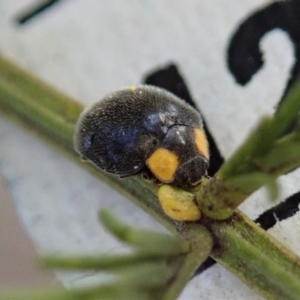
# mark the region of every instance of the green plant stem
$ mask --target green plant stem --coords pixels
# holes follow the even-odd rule
[[[197,201],[200,208],[206,215],[214,219],[223,220],[229,217],[246,198],[263,186],[266,186],[269,190],[272,198],[276,198],[278,190],[276,182],[276,178],[300,166],[300,135],[298,129],[288,135],[277,139],[276,135],[272,136],[273,128],[280,133],[280,128],[275,121],[277,117],[272,118],[265,118],[252,133],[241,147],[233,156],[229,161],[225,162],[218,173],[212,179],[203,179],[201,184],[195,191]],[[299,93],[299,98],[293,97],[292,101],[299,100],[298,107],[300,102],[300,85],[299,83],[293,91],[295,93]],[[293,102],[290,102],[288,106],[289,110]],[[287,115],[279,112],[278,116]],[[286,106],[285,104],[282,109],[285,110]],[[285,120],[285,124],[290,123]],[[296,114],[294,113],[290,118]]]
[[[139,176],[123,179],[104,173],[88,164],[82,165],[126,196],[151,215],[172,232],[178,234],[190,243],[193,266],[187,267],[187,271],[182,274],[182,278],[174,287],[173,297],[179,293],[192,273],[198,266],[211,247],[208,231],[213,235],[215,244],[211,256],[256,290],[269,299],[298,299],[300,294],[300,267],[299,258],[243,215],[238,213],[233,215],[230,219],[220,222],[206,218],[202,223],[183,223],[174,221],[165,216],[160,207],[156,195],[157,188],[153,185],[144,181]],[[72,142],[74,126],[82,106],[54,90],[27,73],[0,57],[0,110],[28,127],[61,150],[70,158],[81,164],[78,155],[74,153]]]
[[[141,252],[137,254],[136,253],[128,255],[114,256],[88,256],[70,256],[68,255],[56,257],[55,256],[43,257],[40,262],[40,264],[47,267],[63,269],[74,270],[109,270],[120,269],[124,268],[125,269],[131,266],[142,264],[146,262],[155,262],[159,260],[163,261],[166,259],[166,255],[161,255]]]
[[[82,166],[121,193],[146,210],[148,206],[153,213],[153,217],[166,226],[171,226],[172,221],[164,215],[158,202],[153,200],[156,193],[156,187],[143,181],[137,176],[125,178],[121,180],[117,177],[101,171],[90,164],[81,162],[77,153],[75,153],[73,145],[73,135],[76,122],[84,107],[80,104],[63,95],[25,71],[20,69],[10,62],[0,56],[0,112],[16,121],[29,129],[43,139],[50,143],[57,149]],[[136,200],[145,198],[145,194],[148,197],[144,201]]]
[[[276,183],[276,178],[300,166],[300,135],[299,128],[300,94],[300,83],[296,83],[292,88],[274,116],[263,118],[241,146],[221,167],[217,174],[210,180],[204,180],[196,193],[198,205],[204,214],[212,218],[221,220],[229,217],[247,197],[262,186],[268,187],[271,198],[276,198],[278,189]],[[293,124],[293,131],[288,135],[283,135],[286,129]]]
[[[197,269],[199,265],[199,261],[196,260],[194,255],[188,255],[184,261],[184,263],[181,267],[181,269],[178,275],[174,280],[164,296],[164,300],[172,300],[177,299],[189,280],[190,280]]]
[[[212,255],[215,259],[228,269],[233,270],[238,277],[254,289],[263,295],[268,299],[299,299],[300,291],[299,278],[300,280],[300,258],[281,244],[253,222],[240,212],[236,212],[229,220],[220,222],[207,218],[206,225],[212,232],[219,245],[215,250]]]

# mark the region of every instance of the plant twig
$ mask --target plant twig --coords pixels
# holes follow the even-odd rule
[[[237,208],[248,197],[256,190],[265,185],[269,188],[271,197],[276,198],[277,192],[276,178],[300,166],[300,132],[297,128],[288,135],[283,137],[282,135],[287,126],[294,121],[300,110],[300,84],[296,84],[292,89],[274,117],[265,117],[243,144],[221,168],[214,178],[203,180],[197,192],[197,201],[202,211],[209,217],[221,220],[229,217]]]
[[[214,235],[216,241],[218,241],[218,246],[213,253],[213,257],[224,266],[229,269],[234,271],[237,276],[268,299],[299,299],[300,291],[299,279],[300,277],[300,258],[285,247],[250,220],[240,212],[235,212],[231,218],[226,221],[221,222],[208,219],[207,228],[210,228]]]
[[[156,196],[157,188],[153,185],[145,182],[139,176],[123,179],[102,172],[85,163],[85,168],[92,172],[126,196],[156,219],[173,233],[178,234],[190,244],[192,255],[191,259],[192,263],[188,263],[187,271],[170,292],[170,299],[174,299],[184,286],[190,275],[202,260],[204,254],[210,251],[211,243],[202,242],[209,240],[211,234],[214,238],[215,246],[210,255],[235,274],[251,287],[269,299],[298,299],[300,292],[300,267],[299,258],[243,215],[237,212],[230,218],[222,222],[206,218],[200,223],[182,223],[174,221],[165,216],[160,207]],[[81,110],[82,106],[54,90],[0,56],[0,110],[14,119],[20,121],[40,136],[48,141],[77,162],[82,163],[74,152],[72,143],[74,126]],[[277,140],[278,146],[285,141]],[[223,176],[227,172],[223,171]]]

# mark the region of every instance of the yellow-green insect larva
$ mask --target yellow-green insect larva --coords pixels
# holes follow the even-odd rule
[[[201,212],[199,208],[195,202],[195,196],[188,192],[170,185],[162,185],[158,190],[158,198],[162,207],[162,208],[166,215],[175,220],[180,221],[198,221],[201,217]]]

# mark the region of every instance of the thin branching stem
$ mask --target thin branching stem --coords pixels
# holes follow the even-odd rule
[[[173,233],[178,235],[190,244],[190,261],[186,261],[186,269],[170,289],[168,299],[175,299],[198,266],[210,251],[212,257],[235,274],[246,283],[268,299],[299,299],[300,291],[300,265],[299,258],[242,214],[236,212],[228,219],[224,221],[218,221],[207,218],[198,223],[183,223],[174,221],[165,216],[159,205],[156,194],[157,189],[154,185],[147,183],[138,176],[122,179],[102,172],[85,163],[84,167],[112,186],[147,212]],[[59,149],[71,159],[83,165],[78,156],[74,153],[72,140],[75,123],[83,107],[69,98],[43,83],[6,60],[0,56],[0,109],[2,113],[20,122]],[[233,170],[229,168],[223,174],[228,174]],[[211,250],[213,236],[214,248]],[[72,299],[66,296],[61,299]],[[278,128],[279,133],[282,128]]]

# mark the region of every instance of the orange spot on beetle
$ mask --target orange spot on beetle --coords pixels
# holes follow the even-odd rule
[[[168,183],[172,182],[175,178],[175,174],[179,164],[179,160],[176,154],[169,150],[164,148],[158,148],[146,161],[146,163],[149,168],[156,177],[163,182]]]
[[[204,131],[197,128],[195,128],[194,131],[195,135],[195,139],[196,145],[200,153],[207,159],[209,159],[209,147],[208,142],[205,135]]]

